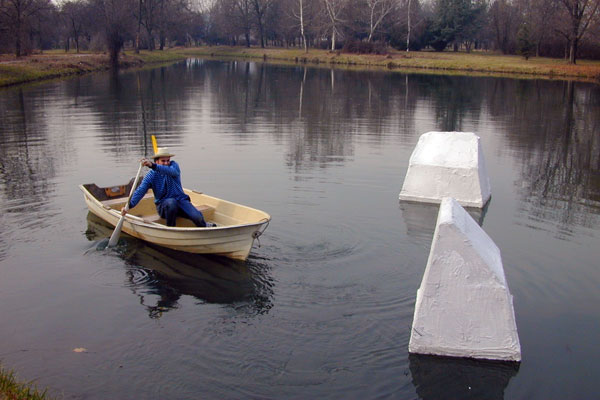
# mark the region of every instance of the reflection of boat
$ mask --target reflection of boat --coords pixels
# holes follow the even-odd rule
[[[177,303],[181,295],[190,295],[204,302],[224,304],[246,304],[253,312],[262,313],[270,308],[271,285],[265,278],[263,272],[258,264],[207,255],[187,253],[152,245],[123,233],[120,255],[130,264],[141,267],[152,275],[140,280],[139,273],[143,273],[142,269],[127,270],[128,278],[135,293],[140,296],[141,302],[148,310],[151,317],[155,318],[164,312],[177,307]],[[86,234],[89,240],[105,237],[112,232],[113,227],[90,212],[87,217],[88,227]],[[152,305],[147,304],[152,296],[158,296],[158,300]]]
[[[432,399],[438,400],[453,399],[504,400],[504,392],[511,378],[516,375],[519,369],[519,363],[470,359],[409,354],[409,367],[418,397],[425,400]]]
[[[158,216],[151,191],[126,215],[122,229],[126,233],[151,243],[176,250],[193,253],[222,255],[233,259],[246,260],[254,241],[264,232],[270,220],[270,215],[262,211],[200,193],[192,190],[184,189],[185,193],[189,195],[193,204],[202,211],[206,219],[216,223],[218,227],[204,228],[195,227],[191,221],[179,217],[175,227],[166,226],[165,221]],[[120,218],[120,209],[124,206],[133,183],[107,188],[101,188],[93,184],[80,185],[87,205],[90,211],[113,226],[116,226]]]

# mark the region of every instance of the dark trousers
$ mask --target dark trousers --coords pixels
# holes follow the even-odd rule
[[[180,216],[192,220],[195,225],[199,227],[207,227],[202,213],[194,207],[192,203],[187,199],[179,200],[172,198],[164,199],[160,204],[157,205],[157,210],[160,216],[166,220],[167,226],[175,226],[177,217]]]

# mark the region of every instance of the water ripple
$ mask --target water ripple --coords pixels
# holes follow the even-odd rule
[[[275,260],[286,263],[324,263],[333,260],[340,262],[351,258],[361,253],[365,246],[365,241],[364,234],[359,227],[346,224],[340,224],[335,227],[316,227],[311,230],[294,230],[292,226],[283,231],[279,231],[277,236],[272,237],[274,255]],[[330,232],[335,231],[335,235],[325,235],[317,232]]]

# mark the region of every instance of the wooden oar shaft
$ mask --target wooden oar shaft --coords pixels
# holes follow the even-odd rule
[[[109,240],[108,247],[113,247],[117,244],[120,234],[125,217],[126,216],[122,214]],[[129,203],[136,188],[138,183],[143,165],[141,162],[133,184],[128,197],[125,207],[126,210],[129,210]]]

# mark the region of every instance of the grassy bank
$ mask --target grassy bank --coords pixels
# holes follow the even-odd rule
[[[89,72],[109,70],[111,66],[108,55],[101,53],[93,53],[89,52],[75,53],[56,50],[18,58],[11,55],[0,55],[0,87],[24,83],[84,74]],[[186,59],[185,55],[178,52],[166,50],[168,51],[155,51],[151,52],[143,51],[138,54],[127,52],[120,57],[119,63],[122,68],[140,67],[149,64],[166,63]]]
[[[392,51],[386,55],[361,55],[312,49],[307,53],[300,49],[254,48],[220,46],[218,47],[174,48],[162,51],[143,51],[136,55],[133,51],[124,52],[120,60],[120,65],[125,68],[174,62],[189,57],[198,57],[218,59],[241,59],[273,63],[277,63],[358,69],[378,69],[392,71],[466,75],[504,76],[517,78],[560,79],[600,82],[600,61],[579,61],[577,65],[570,65],[563,59],[533,58],[527,60],[518,56],[507,56],[490,53],[418,52],[404,52]],[[0,87],[22,83],[56,78],[109,69],[110,63],[107,55],[100,53],[67,53],[57,50],[16,59],[9,55],[0,55]]]
[[[30,384],[18,382],[13,372],[5,369],[0,366],[0,400],[50,400],[45,391],[41,392]]]
[[[519,56],[511,56],[480,52],[467,53],[453,52],[408,52],[391,51],[386,55],[362,55],[311,49],[307,53],[298,49],[266,49],[222,46],[224,47],[206,47],[186,49],[174,49],[173,51],[192,56],[221,58],[262,60],[268,62],[280,62],[355,68],[377,68],[389,70],[408,71],[427,73],[498,76],[527,77],[546,79],[567,79],[600,82],[600,61],[579,60],[577,65],[571,65],[562,59],[540,58],[531,58],[527,60]]]

